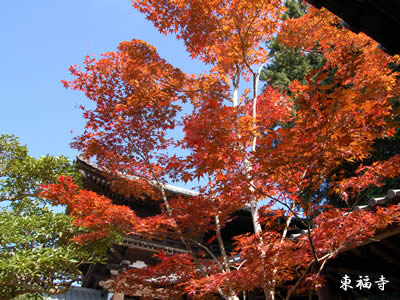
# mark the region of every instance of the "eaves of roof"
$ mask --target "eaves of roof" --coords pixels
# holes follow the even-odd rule
[[[357,206],[352,210],[372,210],[379,206],[381,207],[400,202],[400,189],[390,189],[392,190],[388,190],[387,194],[385,196],[381,197],[371,198],[368,203],[368,205],[358,206]],[[295,234],[291,234],[290,237],[292,239],[296,239],[305,234],[307,234],[307,230],[301,230],[300,232]],[[394,234],[400,233],[398,229],[399,228],[395,228],[389,232],[383,233],[385,237],[389,235]]]
[[[198,196],[199,194],[198,192],[191,190],[183,188],[168,184],[164,184],[163,186],[166,191],[171,193],[180,195],[185,196]],[[82,156],[78,155],[77,158],[77,162],[83,164],[85,164],[93,169],[93,171],[94,171],[99,174],[103,174],[109,172],[105,169],[101,168],[94,163],[89,160],[84,159]],[[121,176],[122,177],[131,180],[136,180],[142,177],[139,177],[141,176],[120,174]],[[156,186],[156,182],[153,180],[149,180],[149,181],[152,185]]]

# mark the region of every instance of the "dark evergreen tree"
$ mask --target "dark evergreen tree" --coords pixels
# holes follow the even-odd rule
[[[270,55],[272,56],[271,63],[264,68],[261,74],[261,80],[265,81],[267,85],[273,86],[284,92],[289,92],[289,85],[295,80],[304,81],[305,76],[312,70],[321,68],[324,64],[324,60],[323,55],[316,50],[315,52],[302,53],[301,50],[293,48],[288,48],[283,45],[278,43],[277,39],[273,38],[266,44],[270,51]],[[300,0],[288,0],[284,3],[287,9],[283,17],[283,19],[300,17],[306,13],[308,5]]]

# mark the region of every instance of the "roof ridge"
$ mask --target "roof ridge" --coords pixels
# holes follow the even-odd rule
[[[179,194],[185,196],[198,196],[200,193],[196,191],[184,188],[183,188],[169,184],[162,184],[165,190],[166,190],[173,193]],[[104,168],[100,167],[95,163],[87,159],[83,158],[83,156],[79,154],[76,157],[78,161],[80,161],[86,164],[100,172],[108,172],[108,170]],[[135,180],[141,178],[148,180],[151,184],[155,186],[157,184],[155,180],[149,179],[141,176],[135,175],[129,175],[118,173],[123,177],[131,180]]]

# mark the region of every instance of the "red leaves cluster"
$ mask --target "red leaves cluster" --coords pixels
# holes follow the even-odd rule
[[[127,207],[113,204],[111,200],[105,197],[90,191],[80,190],[77,185],[73,183],[72,178],[60,176],[57,184],[51,184],[43,186],[41,196],[52,201],[54,205],[66,205],[68,214],[74,217],[74,222],[76,226],[87,228],[89,231],[78,236],[75,240],[80,243],[89,242],[108,237],[114,233],[130,233],[137,225],[137,218],[135,213]]]
[[[106,282],[104,286],[112,291],[121,292],[128,295],[133,295],[138,294],[152,299],[156,298],[169,299],[177,299],[184,291],[184,286],[192,280],[200,278],[202,276],[196,271],[196,267],[188,254],[180,254],[168,255],[162,252],[154,257],[161,262],[154,266],[150,266],[140,269],[132,269],[120,274],[115,278]]]
[[[246,285],[249,285],[249,291],[259,287],[268,286],[273,280],[279,285],[284,282],[291,281],[295,276],[295,267],[304,260],[299,261],[295,255],[295,245],[291,240],[287,239],[281,241],[281,233],[276,231],[265,231],[258,237],[254,235],[246,236],[241,236],[237,238],[237,248],[241,257],[245,262],[239,270],[243,281],[248,277]]]
[[[215,215],[216,208],[214,203],[200,196],[196,197],[176,197],[170,200],[170,204],[172,209],[172,218],[176,221],[177,225],[181,230],[183,232],[185,232],[185,236],[189,237],[196,238],[202,234],[202,233],[207,232],[213,219],[213,215]]]
[[[175,127],[176,121],[175,117],[180,109],[179,103],[186,100],[180,92],[187,76],[169,64],[157,54],[155,48],[142,41],[134,40],[130,42],[121,42],[117,52],[111,52],[104,54],[102,58],[98,60],[88,57],[85,61],[85,72],[78,67],[69,68],[76,79],[65,83],[69,88],[82,91],[96,104],[94,109],[83,109],[83,115],[87,120],[85,132],[74,141],[73,146],[88,156],[97,156],[97,161],[99,165],[114,173],[118,171],[123,174],[150,174],[149,168],[140,163],[144,158],[149,164],[153,161],[152,152],[166,149],[170,143],[166,133]]]
[[[347,200],[349,194],[364,190],[370,186],[373,185],[379,186],[381,181],[385,178],[392,178],[400,176],[400,171],[398,167],[400,163],[400,155],[396,155],[386,161],[373,163],[371,166],[361,166],[357,171],[358,176],[341,180],[339,184],[343,199]]]

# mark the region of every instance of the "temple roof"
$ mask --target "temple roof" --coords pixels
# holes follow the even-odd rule
[[[108,171],[98,166],[93,162],[89,160],[84,159],[82,156],[78,155],[77,158],[77,162],[79,166],[79,170],[84,177],[90,177],[98,183],[107,184],[103,175]],[[176,195],[189,196],[198,196],[199,194],[198,192],[168,184],[164,184],[163,186],[166,191]],[[136,180],[142,177],[138,176],[121,174],[121,177],[131,180]],[[148,180],[152,185],[156,186],[156,182],[153,180]]]
[[[372,198],[369,200],[368,205],[358,206],[354,207],[353,211],[354,210],[359,210],[363,209],[368,210],[372,210],[376,208],[377,207],[382,207],[387,206],[393,204],[400,203],[400,189],[390,189],[385,196]],[[296,239],[303,235],[307,233],[307,230],[302,230],[299,233],[291,234],[289,238]],[[400,229],[396,227],[396,230],[394,234],[400,233]]]

